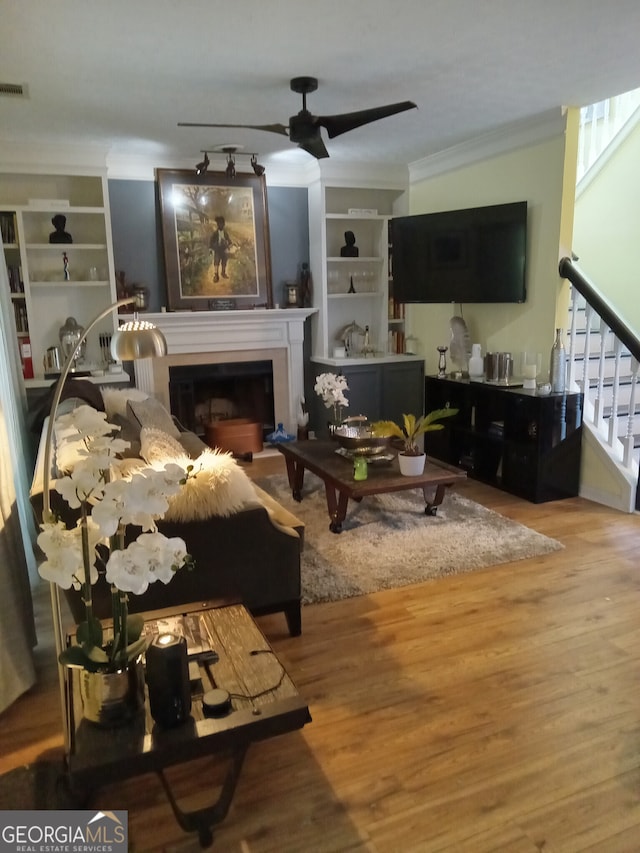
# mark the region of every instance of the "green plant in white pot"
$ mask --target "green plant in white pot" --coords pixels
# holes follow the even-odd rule
[[[444,429],[444,425],[438,421],[457,414],[459,409],[446,407],[418,417],[413,414],[403,414],[403,424],[400,425],[390,420],[374,422],[371,426],[374,435],[400,438],[403,443],[403,449],[398,455],[401,473],[415,476],[423,472],[426,459],[426,455],[418,443],[420,436],[427,432]]]

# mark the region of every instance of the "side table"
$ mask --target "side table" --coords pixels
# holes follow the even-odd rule
[[[192,694],[191,718],[177,728],[161,729],[152,721],[147,695],[144,709],[133,723],[116,728],[103,729],[83,719],[78,686],[78,671],[67,670],[67,694],[69,726],[69,747],[65,762],[70,790],[86,803],[93,792],[104,785],[149,772],[159,775],[177,820],[184,832],[197,832],[202,846],[208,846],[213,838],[212,827],[224,819],[229,809],[247,749],[251,743],[301,728],[311,720],[309,710],[283,666],[250,614],[242,605],[205,602],[144,614],[146,623],[183,614],[198,619],[202,635],[207,637],[214,655],[197,656],[201,684]],[[231,753],[231,763],[217,800],[209,806],[189,813],[179,807],[164,771],[166,767],[221,752]],[[222,717],[206,717],[202,707],[202,695],[215,687],[227,690],[231,699],[231,711]]]

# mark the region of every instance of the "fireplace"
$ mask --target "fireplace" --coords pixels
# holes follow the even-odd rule
[[[136,386],[158,398],[167,408],[171,408],[169,385],[171,368],[201,365],[224,365],[270,361],[272,366],[274,423],[282,423],[287,431],[295,434],[300,401],[304,394],[304,372],[303,349],[306,319],[318,310],[293,308],[219,311],[156,313],[143,315],[160,329],[167,339],[168,353],[162,358],[138,360],[134,362]],[[123,315],[121,319],[132,319]]]
[[[220,364],[202,364],[187,366],[174,366],[169,368],[169,388],[171,411],[186,428],[203,435],[207,425],[220,420],[243,418],[261,425],[263,439],[274,430],[273,364],[271,360],[242,362],[227,362]]]

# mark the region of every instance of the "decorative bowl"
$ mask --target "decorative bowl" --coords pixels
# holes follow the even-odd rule
[[[372,456],[385,453],[389,445],[391,436],[374,436],[371,430],[371,426],[364,423],[346,422],[336,428],[334,435],[340,446],[351,452],[359,454]]]

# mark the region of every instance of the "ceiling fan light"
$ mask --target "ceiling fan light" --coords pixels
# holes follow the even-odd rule
[[[235,178],[236,174],[235,163],[235,159],[231,154],[227,154],[227,165],[225,170],[225,174],[227,178]]]

